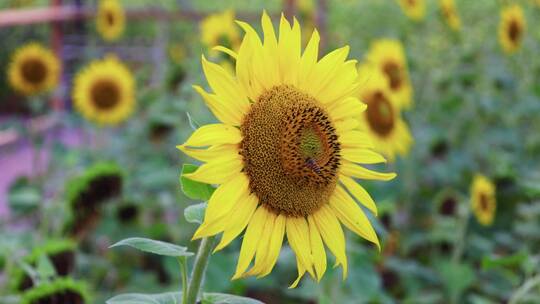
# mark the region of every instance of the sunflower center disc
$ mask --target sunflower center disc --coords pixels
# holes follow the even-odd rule
[[[115,21],[115,18],[114,13],[109,11],[110,12],[107,12],[105,16],[106,22],[109,26],[110,26],[114,25]]]
[[[110,109],[116,106],[120,98],[120,94],[118,86],[114,83],[110,81],[104,80],[99,80],[92,86],[91,90],[91,94],[92,100],[97,108],[104,110]]]
[[[389,134],[394,127],[395,122],[394,119],[394,112],[392,107],[389,101],[383,92],[378,91],[373,94],[366,100],[368,107],[366,113],[368,122],[371,128],[381,136],[385,136]]]
[[[384,74],[388,77],[390,86],[392,90],[398,90],[402,85],[401,71],[400,66],[396,63],[392,61],[389,61],[384,64],[383,69]]]
[[[489,201],[488,197],[485,193],[481,193],[479,198],[480,206],[481,210],[486,211],[489,209]]]
[[[516,42],[520,39],[521,34],[521,30],[519,24],[514,20],[512,20],[509,25],[508,32],[509,37],[511,41]]]
[[[27,81],[33,84],[37,85],[41,83],[45,80],[47,73],[47,69],[45,65],[41,60],[37,59],[30,59],[25,61],[22,65],[21,70],[23,78]]]
[[[272,88],[261,95],[258,101],[253,104],[249,112],[245,117],[241,127],[243,138],[240,151],[244,164],[244,170],[248,177],[250,190],[256,194],[262,204],[274,213],[297,217],[310,215],[327,202],[337,183],[337,173],[340,163],[340,147],[335,130],[327,114],[314,98],[288,85],[281,85]]]

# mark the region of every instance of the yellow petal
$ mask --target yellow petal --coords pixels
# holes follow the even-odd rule
[[[346,192],[341,186],[337,186],[334,193],[330,198],[329,203],[340,221],[349,229],[369,241],[376,244],[380,251],[380,246],[378,238],[369,220],[361,209]]]
[[[216,118],[217,118],[222,122],[229,125],[236,126],[240,125],[243,118],[248,110],[248,107],[236,107],[236,104],[229,104],[220,99],[217,95],[209,93],[205,91],[199,86],[193,86],[194,89],[202,96],[205,103],[212,112]]]
[[[235,127],[223,124],[209,124],[201,127],[194,132],[190,137],[182,146],[200,147],[213,145],[226,144],[236,144],[241,142],[242,138],[241,133],[239,129]]]
[[[237,59],[237,53],[236,53],[232,50],[226,47],[222,46],[216,46],[211,49],[217,51],[218,51],[226,54],[235,59]]]
[[[215,93],[217,95],[228,105],[234,106],[236,108],[244,108],[249,106],[249,102],[244,92],[237,82],[224,68],[217,64],[207,61],[203,55],[202,57],[202,64],[204,72],[210,86]]]
[[[342,174],[353,177],[362,179],[375,180],[381,180],[386,181],[391,180],[396,177],[396,173],[383,173],[370,170],[361,166],[348,161],[344,160],[341,165],[340,170]]]
[[[265,266],[267,260],[269,243],[273,232],[276,216],[273,212],[268,212],[262,233],[259,237],[259,243],[256,251],[255,260],[254,266],[250,270],[243,275],[245,276],[256,275],[260,273]]]
[[[309,79],[309,75],[310,75],[317,61],[318,57],[318,50],[320,39],[319,32],[315,29],[313,32],[311,37],[303,53],[300,61],[299,80],[299,88],[304,88],[308,86]]]
[[[282,244],[285,231],[286,217],[281,214],[275,219],[274,226],[270,242],[267,248],[268,254],[266,258],[266,262],[264,266],[260,271],[259,278],[268,275],[272,270],[278,259]]]
[[[336,129],[338,134],[343,134],[356,128],[360,125],[358,119],[350,118],[348,119],[342,120],[335,122],[334,123]]]
[[[336,258],[336,265],[342,265],[343,269],[343,279],[347,276],[348,265],[345,250],[346,247],[344,235],[340,224],[331,207],[325,205],[320,208],[312,217],[324,242]]]
[[[241,277],[246,270],[250,264],[255,254],[262,231],[264,227],[265,220],[268,214],[268,213],[262,206],[256,210],[249,223],[244,237],[240,251],[238,262],[237,266],[236,271],[232,279],[237,279]]]
[[[363,148],[351,147],[346,147],[341,150],[341,154],[343,158],[349,161],[363,164],[367,164],[386,163],[386,159],[380,154],[368,149]]]
[[[205,212],[205,222],[211,222],[229,212],[233,207],[243,196],[248,194],[248,187],[249,181],[247,177],[244,173],[238,173],[238,174],[218,187],[212,195],[208,202],[208,205]]]
[[[289,286],[289,289],[296,288],[301,279],[305,273],[306,271],[299,259],[298,260],[298,256],[296,259],[297,263],[297,267],[298,273],[297,279]]]
[[[202,165],[194,172],[183,176],[192,180],[204,183],[211,184],[222,184],[226,182],[241,171],[243,167],[243,163],[240,155],[235,155],[231,156],[227,155],[215,159],[209,162]]]
[[[298,23],[295,18],[295,23],[292,29],[289,23],[282,13],[280,21],[280,30],[278,46],[279,50],[280,69],[282,78],[281,81],[287,84],[297,85],[298,74],[298,70],[301,52],[300,45],[300,29]]]
[[[336,121],[343,119],[350,118],[360,117],[367,108],[366,104],[361,102],[358,98],[354,97],[348,97],[338,102],[333,106],[328,108],[333,120]]]
[[[325,272],[327,264],[325,251],[321,236],[316,225],[316,224],[311,216],[308,216],[308,221],[310,237],[311,249],[313,261],[318,282],[322,278]]]
[[[236,205],[240,208],[235,208],[230,214],[229,222],[225,229],[219,244],[218,244],[214,250],[214,252],[218,251],[224,248],[242,232],[245,228],[250,220],[258,205],[258,200],[254,194],[249,194],[248,196],[240,199],[240,204]]]
[[[237,145],[232,145],[227,144],[223,145],[215,145],[210,147],[206,149],[198,148],[191,148],[180,145],[176,147],[190,157],[198,160],[204,162],[208,162],[214,159],[228,155],[232,158],[234,154],[238,154],[238,149]]]
[[[320,92],[331,80],[336,74],[339,70],[341,66],[344,62],[349,52],[349,48],[350,47],[346,46],[335,50],[331,52],[322,58],[315,66],[308,78],[307,84],[306,91],[317,97]]]
[[[309,229],[308,225],[306,221],[303,217],[298,218],[294,217],[289,217],[291,218],[287,218],[286,225],[286,230],[288,242],[303,266],[308,272],[312,277],[316,277],[313,271],[311,253],[310,254],[311,247],[309,237]]]
[[[358,88],[357,84],[358,78],[358,71],[356,66],[357,60],[349,60],[344,63],[335,74],[333,78],[329,80],[326,84],[326,86],[322,87],[320,91],[317,96],[318,100],[322,103],[327,104],[338,100],[343,99],[348,96],[353,96],[356,94],[352,94],[354,90]],[[348,95],[344,95],[345,92]]]
[[[376,205],[374,201],[366,190],[359,184],[350,177],[344,175],[340,175],[340,180],[350,193],[362,204],[376,215],[378,213]]]
[[[339,140],[341,144],[342,148],[350,147],[357,148],[373,148],[372,141],[367,133],[361,131],[355,130],[350,131],[346,132],[339,135]]]

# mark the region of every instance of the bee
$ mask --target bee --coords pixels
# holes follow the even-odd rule
[[[306,163],[307,167],[314,171],[318,174],[320,175],[321,173],[321,168],[317,165],[316,161],[312,158],[308,158],[306,161]]]

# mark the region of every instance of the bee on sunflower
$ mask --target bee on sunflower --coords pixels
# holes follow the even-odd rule
[[[13,89],[22,94],[28,96],[44,93],[53,89],[58,85],[61,71],[61,64],[59,60],[52,51],[37,42],[32,42],[18,48],[13,54],[7,71],[9,82]]]
[[[70,211],[70,219],[67,223],[65,229],[70,235],[81,236],[85,234],[89,229],[100,217],[100,208],[106,201],[120,196],[122,192],[124,174],[120,167],[116,164],[111,162],[99,162],[86,169],[82,175],[69,180],[66,186],[68,210]]]
[[[456,5],[454,0],[440,0],[439,3],[440,7],[440,11],[445,21],[450,28],[455,31],[459,31],[461,27],[461,20],[457,10]]]
[[[118,0],[100,0],[98,6],[96,18],[96,27],[98,32],[104,40],[109,41],[114,41],[118,39],[123,33],[125,29],[125,13],[123,8],[121,4]]]
[[[364,63],[359,69],[359,76],[363,85],[359,89],[360,94],[358,98],[367,104],[367,110],[363,112],[360,121],[362,127],[370,138],[373,144],[374,149],[385,156],[391,161],[395,160],[396,155],[404,155],[408,154],[412,142],[412,138],[408,126],[401,117],[401,112],[395,96],[391,91],[384,74],[378,69]]]
[[[96,60],[92,62],[84,68],[76,75],[72,94],[75,108],[87,119],[101,125],[114,125],[122,122],[130,116],[135,107],[135,81],[132,74],[126,65],[125,65],[114,56],[109,56],[102,60]]]
[[[425,0],[398,0],[400,6],[402,10],[405,14],[408,17],[412,20],[417,21],[419,21],[423,19],[426,13],[426,7]]]
[[[30,254],[22,259],[25,263],[33,267],[37,265],[39,259],[43,254],[49,259],[58,276],[67,276],[72,272],[75,266],[75,251],[77,246],[75,242],[68,239],[52,239],[39,246],[34,248]],[[16,267],[9,275],[13,291],[24,291],[34,286],[32,279],[22,268]]]
[[[498,30],[499,42],[505,53],[510,54],[514,53],[520,48],[524,38],[526,29],[526,22],[523,10],[520,5],[515,4],[504,7],[501,11],[501,17]]]
[[[473,182],[471,186],[471,206],[474,213],[479,223],[485,226],[491,225],[494,219],[496,211],[496,200],[495,195],[496,191],[495,186],[488,178],[482,175],[476,174],[474,178]]]
[[[245,230],[234,279],[250,276],[262,277],[270,273],[277,261],[285,235],[296,256],[298,276],[291,286],[295,288],[306,272],[319,281],[327,268],[325,245],[336,256],[336,264],[343,267],[343,278],[347,275],[346,243],[341,223],[360,236],[379,247],[378,237],[363,209],[358,205],[357,201],[376,214],[377,210],[374,201],[367,192],[355,179],[392,180],[396,173],[381,173],[365,168],[362,164],[384,163],[386,159],[373,151],[369,137],[359,129],[358,119],[367,108],[356,96],[359,86],[356,60],[347,60],[349,46],[341,47],[318,60],[320,35],[315,30],[302,53],[301,48],[301,30],[296,18],[292,25],[282,15],[279,24],[279,36],[275,32],[270,17],[264,12],[261,19],[264,41],[249,24],[238,21],[245,33],[238,52],[222,49],[235,59],[235,75],[231,74],[218,65],[202,57],[202,66],[212,92],[208,92],[197,86],[193,86],[220,122],[200,127],[178,148],[191,157],[204,162],[196,171],[184,176],[195,181],[219,185],[209,200],[203,222],[192,238],[197,239],[224,233],[215,251],[221,250]]]
[[[376,69],[380,70],[385,77],[387,81],[391,92],[395,97],[399,109],[406,108],[404,109],[410,108],[413,102],[412,97],[413,91],[411,82],[409,76],[405,54],[402,44],[398,40],[385,39],[381,39],[374,42],[369,49],[367,56],[367,62],[371,65],[376,67]]]
[[[68,303],[87,304],[91,303],[87,286],[81,282],[77,282],[69,278],[61,278],[48,282],[44,282],[28,290],[22,295],[20,303],[23,304],[52,303]]]

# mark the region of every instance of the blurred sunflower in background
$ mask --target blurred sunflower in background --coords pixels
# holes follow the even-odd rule
[[[20,303],[23,304],[52,303],[60,303],[87,304],[91,303],[88,293],[88,288],[84,283],[75,281],[69,278],[58,278],[51,281],[45,281],[29,290],[25,292],[22,296]]]
[[[423,19],[426,13],[426,7],[425,0],[398,0],[399,4],[406,16],[415,21],[419,21]]]
[[[201,37],[201,41],[209,50],[219,45],[234,50],[238,49],[240,42],[240,34],[235,22],[235,13],[231,10],[227,10],[223,12],[209,15],[201,21],[200,25]]]
[[[111,55],[102,60],[96,60],[91,63],[80,71],[76,76],[72,93],[75,107],[86,119],[101,124],[114,125],[124,121],[130,116],[134,109],[135,105],[135,82],[133,76],[128,67],[118,60],[117,57]]]
[[[456,5],[454,0],[440,0],[439,2],[440,6],[440,10],[443,17],[444,17],[445,21],[450,28],[455,31],[456,31],[460,30],[461,26],[461,20],[459,14],[457,10]]]
[[[364,130],[366,130],[373,144],[375,150],[388,157],[391,162],[395,159],[396,154],[403,155],[407,155],[413,140],[408,127],[402,118],[395,96],[391,93],[387,82],[384,75],[377,69],[367,64],[363,64],[359,69],[359,75],[362,84],[359,97],[361,101],[367,104],[367,110],[362,113],[361,122]]]
[[[504,7],[501,11],[498,35],[499,37],[499,42],[505,53],[512,54],[520,48],[525,34],[526,26],[526,22],[523,10],[519,5],[515,4]]]
[[[398,108],[409,108],[412,104],[412,85],[409,78],[407,63],[403,46],[398,40],[381,39],[374,42],[371,46],[367,56],[367,63],[374,66],[380,70],[386,79],[390,90],[395,96]]]
[[[358,129],[358,118],[367,107],[355,96],[360,85],[355,60],[347,60],[349,46],[335,50],[318,61],[319,35],[315,30],[302,54],[301,49],[301,32],[299,23],[295,20],[292,27],[282,14],[277,38],[270,17],[264,12],[261,20],[265,43],[248,23],[238,22],[246,33],[237,52],[227,50],[236,60],[236,78],[218,65],[202,59],[203,69],[213,93],[206,92],[199,86],[194,87],[221,123],[206,125],[196,130],[186,142],[177,147],[188,155],[205,163],[194,172],[183,176],[196,181],[219,185],[209,200],[203,223],[195,233],[193,239],[224,233],[215,250],[221,250],[245,230],[234,279],[252,275],[261,277],[270,273],[276,262],[285,236],[296,255],[299,276],[290,287],[295,287],[306,272],[318,280],[322,279],[327,265],[324,243],[336,257],[336,265],[343,266],[343,276],[347,276],[347,263],[345,238],[340,223],[379,247],[379,240],[368,218],[355,199],[376,214],[377,210],[373,198],[353,179],[391,180],[396,174],[375,172],[360,165],[386,162],[384,158],[371,150],[372,146],[368,136]]]
[[[493,222],[495,215],[496,210],[495,185],[486,177],[477,173],[474,178],[473,182],[471,186],[471,203],[472,209],[479,223],[483,225],[489,225]]]
[[[123,8],[121,4],[118,0],[100,0],[98,6],[97,14],[96,19],[96,24],[97,30],[104,40],[109,41],[113,41],[120,37],[123,33],[125,28],[125,13]]]
[[[12,56],[8,69],[8,78],[11,86],[18,92],[27,96],[35,95],[49,91],[53,89],[58,85],[61,71],[61,64],[57,57],[48,49],[39,43],[31,42],[17,49]]]

